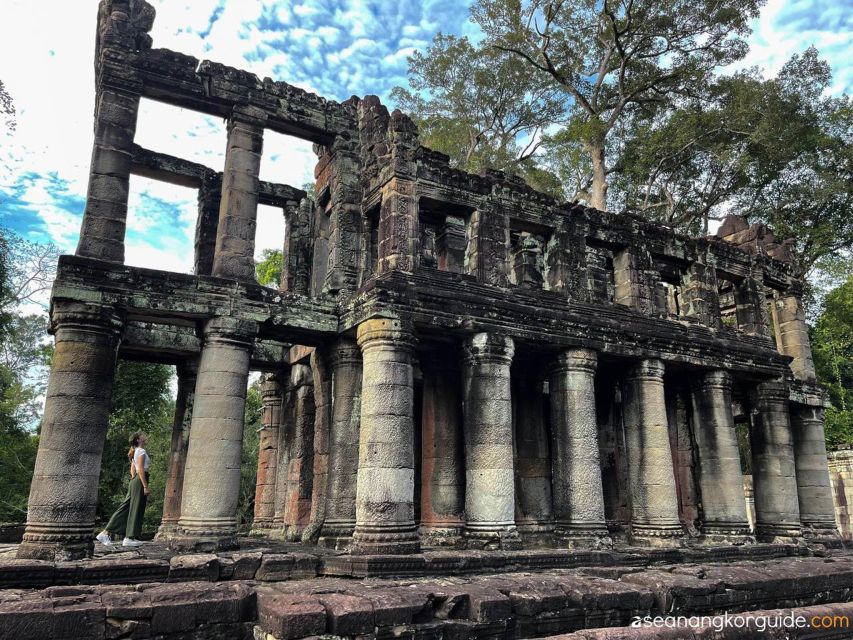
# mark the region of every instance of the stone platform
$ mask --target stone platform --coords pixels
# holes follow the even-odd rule
[[[791,630],[789,635],[743,634],[739,631],[641,629],[629,626],[638,617],[663,615],[710,616],[740,612],[796,611],[803,615],[853,616],[853,553],[796,545],[763,545],[662,551],[629,549],[603,552],[537,551],[499,552],[428,551],[407,565],[394,556],[352,556],[263,539],[248,539],[243,550],[228,554],[175,555],[156,542],[131,551],[98,547],[98,557],[86,561],[51,563],[0,557],[0,639],[119,638],[201,639],[211,638],[280,640],[318,637],[409,638],[525,638],[558,636],[567,640],[634,638],[853,638],[850,628]],[[360,572],[385,571],[386,576],[355,579]]]
[[[488,573],[561,569],[652,566],[662,564],[751,561],[829,553],[831,545],[841,545],[837,538],[825,544],[755,544],[734,546],[662,548],[623,547],[610,550],[541,549],[508,551],[452,550],[426,550],[421,554],[398,555],[353,555],[316,546],[285,542],[272,538],[252,536],[242,538],[240,551],[213,553],[178,553],[162,542],[148,542],[137,548],[97,545],[94,558],[74,561],[23,560],[15,558],[16,544],[0,545],[0,588],[37,588],[58,585],[87,584],[135,584],[144,582],[213,581],[248,579],[271,581],[316,577],[375,578],[454,576]]]

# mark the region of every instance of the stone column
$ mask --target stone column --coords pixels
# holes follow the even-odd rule
[[[516,485],[515,500],[515,522],[520,535],[526,546],[552,546],[554,529],[552,489],[551,442],[546,415],[546,404],[543,392],[544,372],[540,359],[516,359],[512,367],[512,382],[511,389],[513,412],[513,428],[515,449],[514,468]]]
[[[402,328],[399,320],[376,318],[360,323],[357,336],[363,359],[362,393],[356,504],[356,524],[353,540],[353,551],[363,553],[417,553],[420,549],[420,541],[414,519],[414,460],[412,335]]]
[[[624,419],[632,514],[631,527],[633,541],[655,545],[675,544],[682,535],[672,453],[669,437],[664,388],[664,364],[659,360],[652,359],[639,362],[629,370],[625,392],[625,412]]]
[[[550,375],[551,422],[554,446],[552,462],[554,513],[558,537],[571,547],[608,545],[609,540],[605,517],[605,509],[599,448],[594,377],[597,364],[596,352],[588,349],[578,348],[564,351],[558,355]]]
[[[329,443],[331,415],[331,375],[326,348],[316,348],[310,358],[313,381],[315,408],[313,447],[311,511],[308,525],[302,535],[302,541],[308,543],[317,543],[325,517],[328,477]]]
[[[194,265],[193,274],[198,275],[211,275],[214,258],[222,191],[222,173],[211,173],[203,178],[198,191],[198,214],[195,231],[194,242]]]
[[[746,334],[765,337],[769,336],[769,324],[767,316],[767,308],[763,280],[763,276],[760,272],[745,278],[734,287],[734,296],[736,308],[736,316],[739,329]]]
[[[637,247],[630,247],[613,255],[614,282],[614,303],[627,306],[641,313],[651,314],[655,308],[655,288],[658,280],[652,276],[652,264],[651,257],[647,250]]]
[[[132,149],[140,100],[141,86],[131,89],[123,89],[104,87],[99,90],[96,98],[95,135],[85,210],[76,255],[118,263],[124,263],[124,247],[129,189],[129,179],[132,160]]]
[[[19,558],[32,558],[52,561],[82,558],[91,555],[102,451],[107,431],[117,350],[122,323],[112,307],[69,303],[54,300],[51,319],[55,342],[38,450],[29,498],[26,530],[17,553]]]
[[[756,527],[756,536],[759,541],[788,541],[801,535],[800,517],[791,425],[788,407],[788,389],[784,381],[768,381],[757,385],[751,390],[752,420],[750,435],[752,458]]]
[[[262,532],[273,528],[273,520],[275,508],[279,437],[279,428],[281,417],[282,391],[278,376],[274,374],[264,374],[261,388],[263,405],[262,424],[259,436],[259,449],[254,510],[253,531]]]
[[[313,434],[315,415],[313,380],[312,371],[307,364],[298,363],[291,366],[290,385],[293,407],[292,429],[288,434],[287,477],[284,516],[284,538],[290,541],[299,540],[310,519],[313,474]]]
[[[251,352],[258,325],[254,323],[227,317],[213,317],[204,326],[204,340],[197,381],[182,498],[182,508],[178,534],[171,541],[172,548],[211,551],[237,547],[237,509],[239,500],[241,455],[243,436],[245,399]]]
[[[413,271],[415,267],[415,260],[418,242],[418,203],[415,194],[415,181],[395,177],[383,187],[379,224],[379,260],[378,269],[380,273],[397,269],[405,271]]]
[[[420,359],[423,378],[421,469],[421,537],[431,546],[441,546],[454,545],[458,540],[464,524],[464,503],[465,489],[461,386],[457,359],[448,353],[431,350]]]
[[[291,369],[287,368],[283,371],[279,380],[281,385],[280,391],[282,400],[278,413],[278,432],[277,455],[272,525],[273,535],[284,537],[287,521],[289,470],[290,462],[290,452],[295,435],[296,427],[296,391],[292,383]]]
[[[248,281],[255,281],[254,254],[260,166],[262,152],[265,115],[261,110],[251,107],[235,107],[228,125],[228,138],[222,184],[222,191],[212,276]]]
[[[468,241],[465,257],[465,272],[474,275],[481,283],[497,286],[506,286],[508,281],[508,271],[507,267],[509,236],[509,222],[507,212],[494,202],[486,202],[484,207],[473,212],[468,221]]]
[[[790,367],[796,379],[814,383],[816,378],[814,365],[806,321],[800,297],[795,293],[777,295],[773,302],[773,306],[778,342],[778,349],[782,353],[793,358]]]
[[[515,522],[511,389],[510,367],[514,353],[514,345],[511,338],[499,334],[479,333],[468,338],[464,345],[463,380],[465,452],[466,466],[465,533],[469,546],[482,546],[512,549],[521,546]]]
[[[799,405],[790,413],[794,440],[794,454],[800,516],[801,522],[807,534],[819,536],[823,535],[838,536],[835,515],[835,508],[830,480],[825,438],[822,407]]]
[[[194,359],[183,362],[177,366],[177,394],[174,420],[171,438],[169,461],[161,522],[156,538],[166,539],[176,532],[181,512],[181,501],[193,407],[198,368],[198,361]]]
[[[314,205],[313,199],[305,197],[298,203],[288,203],[284,209],[286,221],[286,233],[283,251],[280,290],[301,295],[309,295],[311,279],[311,268],[313,249],[312,221]]]
[[[362,376],[362,356],[357,343],[349,338],[342,338],[329,350],[329,361],[332,379],[332,406],[325,520],[321,531],[320,544],[333,548],[342,548],[351,544],[356,522],[356,492],[359,458],[359,442]]]
[[[708,264],[713,258],[713,254],[709,252],[702,257],[706,262],[692,262],[687,268],[682,278],[681,287],[681,293],[682,315],[695,318],[701,323],[710,327],[717,328],[721,325],[721,320],[717,277],[713,263]]]
[[[745,500],[739,451],[732,410],[732,380],[730,375],[723,371],[711,371],[703,374],[696,382],[692,392],[694,435],[698,452],[698,471],[702,510],[701,531],[709,542],[723,542],[730,539],[741,540],[750,533]]]

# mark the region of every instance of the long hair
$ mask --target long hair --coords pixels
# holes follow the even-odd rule
[[[130,448],[128,452],[128,458],[132,460],[134,456],[135,449],[139,444],[139,439],[145,434],[142,432],[136,432],[131,435],[129,442],[130,442]]]

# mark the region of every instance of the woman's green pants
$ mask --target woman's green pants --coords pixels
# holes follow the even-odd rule
[[[147,501],[142,482],[137,474],[129,483],[127,496],[114,513],[105,528],[108,533],[123,535],[128,538],[137,539],[141,533],[144,513]]]

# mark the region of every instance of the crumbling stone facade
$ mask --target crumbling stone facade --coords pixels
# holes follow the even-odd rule
[[[606,547],[621,542],[665,547],[695,542],[785,541],[836,534],[821,420],[822,395],[816,384],[797,282],[787,261],[790,245],[777,245],[766,230],[731,216],[716,237],[691,239],[629,214],[616,215],[556,200],[499,171],[474,175],[452,168],[447,157],[420,146],[416,127],[404,113],[388,111],[375,96],[336,103],[281,82],[151,46],[152,8],[142,0],[102,0],[98,24],[96,133],[86,209],[76,256],[62,256],[50,306],[56,346],[21,558],[71,559],[91,554],[98,478],[116,357],[174,363],[179,370],[179,390],[162,535],[175,549],[220,550],[237,546],[237,505],[246,384],[251,370],[264,372],[264,412],[254,526],[265,533],[365,554],[411,554],[426,546],[510,549],[533,546]],[[194,276],[123,265],[129,179],[133,173],[198,189]],[[139,103],[143,97],[227,119],[226,161],[221,171],[138,147],[133,141]],[[294,187],[260,181],[258,174],[266,129],[312,141],[317,155],[315,198]],[[287,220],[282,283],[277,291],[255,283],[253,259],[257,204],[277,205]],[[749,427],[756,525],[747,520],[735,421]]]

